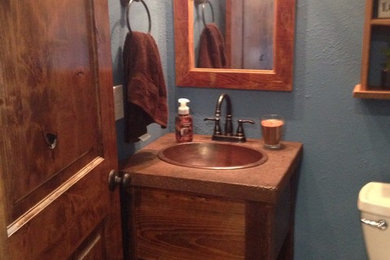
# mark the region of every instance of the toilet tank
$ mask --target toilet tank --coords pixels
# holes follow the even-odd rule
[[[361,222],[367,253],[370,260],[390,260],[390,227],[387,226],[390,225],[390,184],[387,183],[371,182],[365,185],[359,192],[358,207],[361,212]]]

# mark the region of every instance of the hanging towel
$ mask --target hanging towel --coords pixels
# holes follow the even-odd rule
[[[198,65],[199,68],[225,68],[227,64],[227,60],[225,50],[225,46],[223,36],[216,25],[216,24],[212,23],[208,23],[205,27],[202,32],[200,38]]]
[[[147,125],[154,122],[158,124],[163,128],[166,128],[168,116],[167,101],[167,92],[158,48],[153,38],[150,34],[132,31],[128,33],[125,41],[123,53],[125,81],[125,95],[126,99],[125,110],[125,123],[126,121],[125,134],[126,142],[138,142],[140,136],[147,133]]]

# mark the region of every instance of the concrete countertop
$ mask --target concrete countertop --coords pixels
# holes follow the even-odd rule
[[[258,139],[248,139],[246,143],[239,144],[256,150],[260,150],[268,156],[268,160],[263,164],[255,167],[232,170],[218,170],[200,169],[178,166],[160,160],[157,155],[160,150],[166,147],[174,145],[176,142],[174,133],[170,133],[161,137],[152,143],[140,150],[129,159],[121,163],[121,170],[131,174],[131,184],[134,186],[139,186],[172,190],[176,191],[191,192],[207,195],[223,197],[235,200],[247,200],[264,202],[269,203],[276,203],[280,192],[288,182],[290,178],[297,168],[302,157],[303,145],[297,142],[283,142],[283,148],[279,150],[270,150],[264,149],[262,140]],[[213,142],[210,136],[194,135],[194,142]]]

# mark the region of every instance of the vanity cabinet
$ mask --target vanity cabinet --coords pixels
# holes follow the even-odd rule
[[[225,260],[234,259],[293,259],[293,240],[295,199],[298,167],[302,156],[302,144],[293,142],[284,142],[282,150],[263,150],[262,141],[250,139],[242,145],[254,149],[258,149],[267,154],[268,159],[264,164],[250,168],[231,170],[213,170],[176,166],[160,160],[157,155],[160,150],[175,143],[174,134],[167,134],[139,151],[128,161],[122,164],[122,170],[129,174],[131,184],[124,194],[125,221],[129,251],[129,259],[180,259],[184,260],[217,259]],[[194,135],[194,142],[213,142],[209,136]]]
[[[188,260],[211,259],[227,260],[232,259],[278,259],[292,259],[292,237],[293,223],[292,216],[293,210],[290,189],[285,190],[283,196],[276,204],[270,204],[251,201],[235,200],[198,194],[140,187],[132,187],[130,192],[132,199],[132,217],[128,219],[133,227],[133,249],[134,259],[184,259]]]
[[[353,93],[354,97],[362,98],[381,99],[390,99],[390,39],[388,36],[390,33],[390,1],[386,0],[366,0],[365,20],[364,27],[364,33],[362,55],[361,82],[355,86]]]

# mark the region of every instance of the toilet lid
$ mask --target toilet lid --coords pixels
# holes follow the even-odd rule
[[[386,183],[374,182],[370,182],[365,185],[359,192],[358,205],[359,210],[369,213],[374,214],[390,217],[390,184]]]

